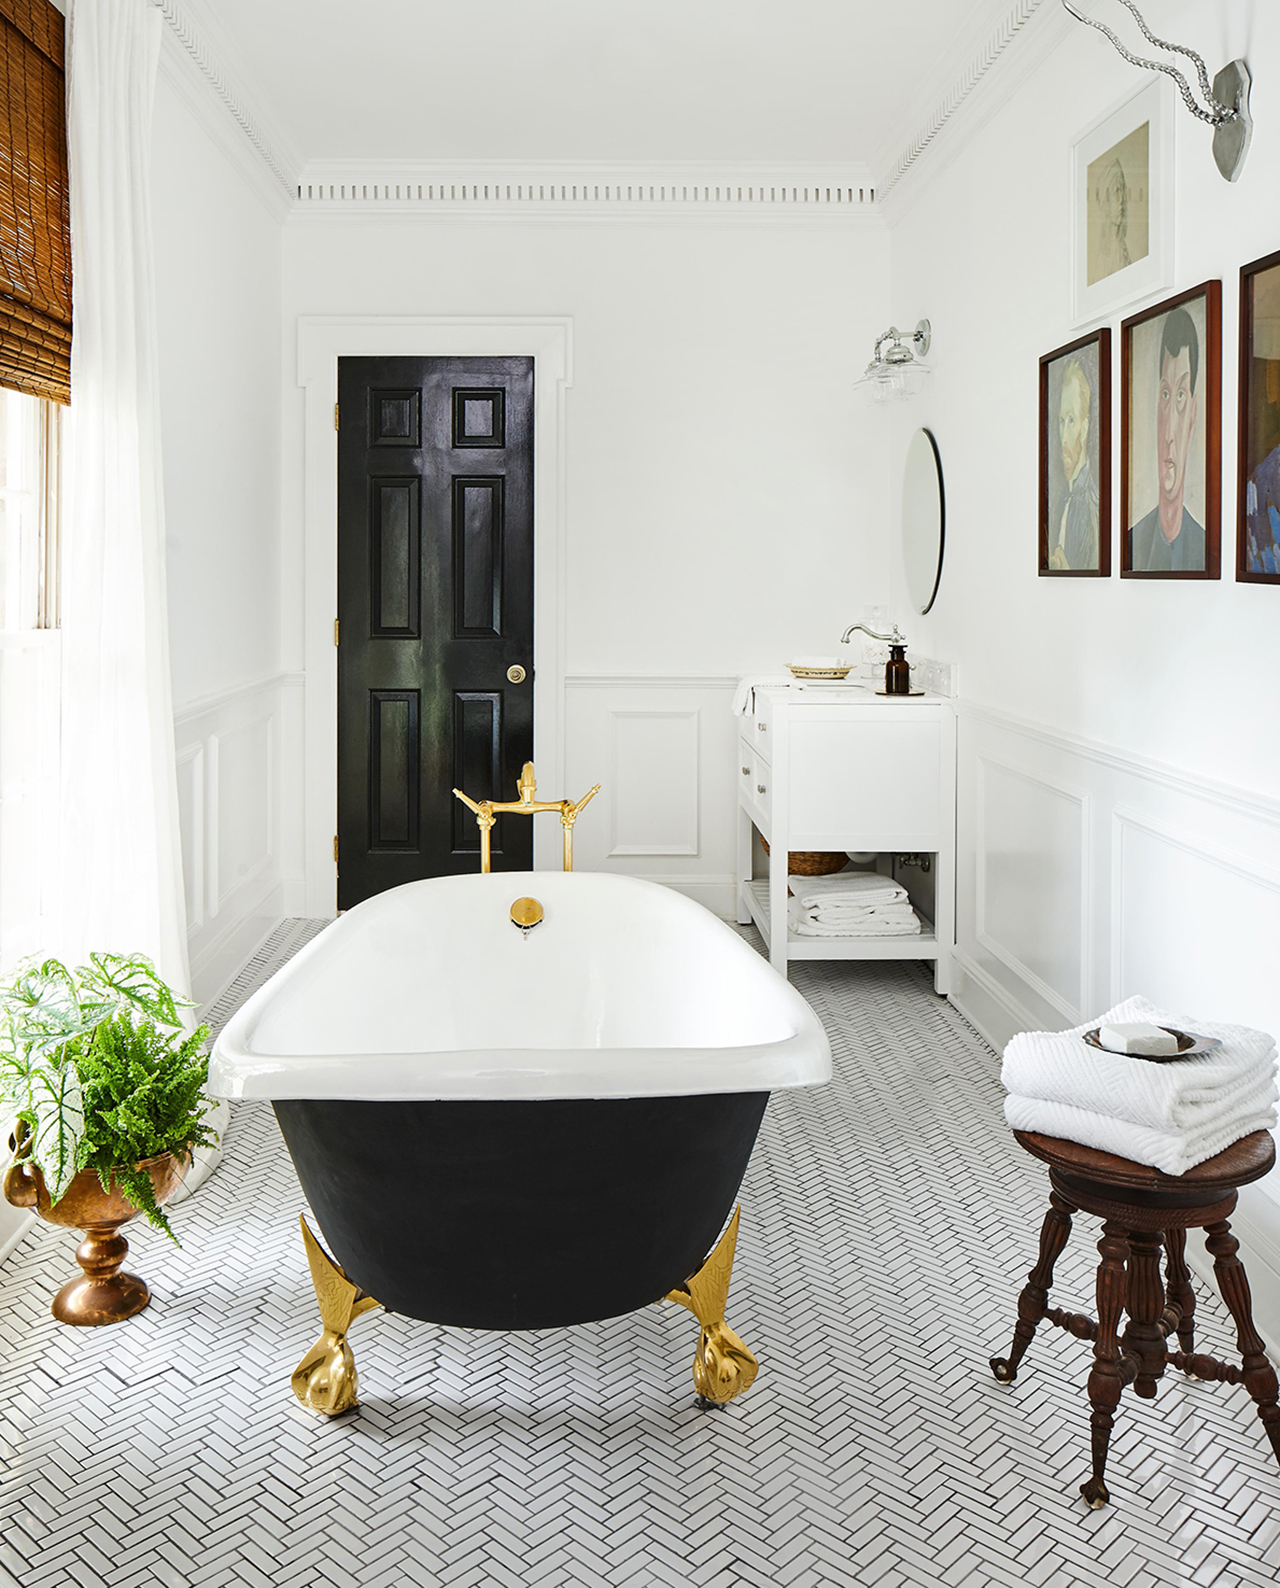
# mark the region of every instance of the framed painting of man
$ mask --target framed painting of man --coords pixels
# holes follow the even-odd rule
[[[1217,579],[1220,571],[1221,403],[1221,282],[1211,281],[1189,289],[1121,323],[1121,577],[1181,579]]]
[[[1039,574],[1046,575],[1108,577],[1111,571],[1110,463],[1111,411],[1111,332],[1104,327],[1041,357],[1039,368]]]
[[[1071,144],[1072,306],[1076,324],[1096,318],[1165,288],[1172,280],[1172,119],[1169,113],[1169,86],[1157,78],[1092,124]]]
[[[1240,317],[1237,521],[1237,577],[1238,581],[1280,584],[1280,255],[1279,251],[1242,267],[1240,275]]]

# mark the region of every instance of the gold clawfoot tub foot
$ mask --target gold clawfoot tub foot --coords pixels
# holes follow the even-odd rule
[[[756,1357],[724,1321],[741,1211],[739,1206],[716,1246],[697,1273],[680,1288],[669,1293],[666,1299],[682,1304],[696,1316],[702,1328],[692,1370],[695,1386],[701,1401],[721,1407],[743,1393],[754,1383],[759,1365]]]
[[[326,1253],[312,1233],[304,1216],[300,1216],[303,1238],[323,1326],[323,1334],[302,1359],[292,1376],[292,1387],[299,1401],[314,1411],[333,1417],[357,1405],[358,1376],[346,1333],[354,1319],[380,1304],[348,1279],[343,1269]]]

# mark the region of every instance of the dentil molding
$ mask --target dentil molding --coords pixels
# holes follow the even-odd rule
[[[908,133],[890,133],[890,152],[881,155],[879,179],[865,169],[780,166],[748,169],[646,168],[616,164],[536,167],[512,162],[452,165],[333,161],[303,167],[251,106],[249,96],[201,29],[190,0],[150,0],[161,10],[175,39],[271,177],[274,187],[297,216],[439,215],[530,214],[557,216],[609,215],[619,218],[674,218],[699,214],[775,220],[799,216],[865,220],[941,140],[992,70],[1009,52],[1037,13],[1056,10],[1049,0],[1014,0],[978,48]]]

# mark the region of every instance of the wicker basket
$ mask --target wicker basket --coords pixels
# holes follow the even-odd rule
[[[844,869],[848,862],[847,854],[843,852],[791,851],[788,857],[788,875],[816,877],[835,874]],[[770,851],[769,843],[761,837],[763,851],[767,856]]]

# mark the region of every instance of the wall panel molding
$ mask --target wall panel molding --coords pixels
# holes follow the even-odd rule
[[[609,858],[633,856],[697,856],[699,852],[699,812],[701,793],[699,760],[701,711],[698,706],[679,709],[614,705],[608,706],[609,736],[608,775],[611,785]]]
[[[1088,955],[1087,925],[1089,917],[1090,839],[1090,797],[1070,785],[986,752],[977,756],[977,817],[975,835],[976,864],[974,929],[977,942],[1071,1024],[1079,1022]],[[1077,912],[1075,937],[1077,961],[1074,987],[1055,986],[1027,965],[1018,947],[999,936],[988,918],[989,884],[992,856],[989,849],[989,823],[990,775],[993,770],[1020,781],[1031,789],[1044,791],[1050,798],[1074,809],[1077,847],[1074,857],[1062,857],[1080,873],[1074,906]],[[1022,942],[1033,941],[1038,922],[1028,919],[1017,934]],[[1055,932],[1062,922],[1060,913],[1048,925]],[[1000,829],[1007,830],[1007,816]]]
[[[243,957],[295,902],[300,891],[302,862],[295,812],[302,807],[302,786],[296,746],[300,743],[302,706],[301,674],[280,673],[193,701],[175,712],[175,739],[188,932],[194,995],[206,1002],[235,971]]]
[[[1023,738],[1035,740],[1053,748],[1134,777],[1139,777],[1172,791],[1214,803],[1234,813],[1245,813],[1280,828],[1280,799],[1257,790],[1237,785],[1137,752],[1130,751],[990,707],[962,700],[956,702],[956,713],[965,720],[982,721]]]

